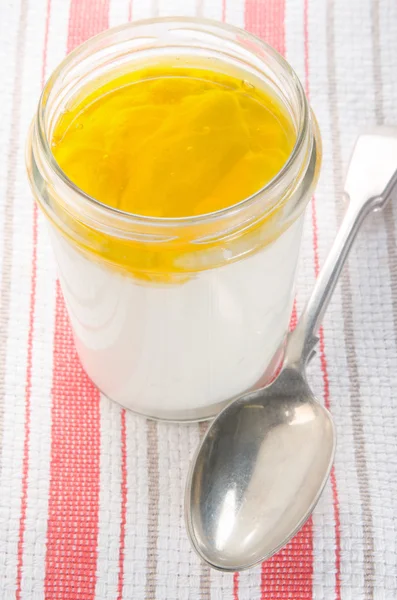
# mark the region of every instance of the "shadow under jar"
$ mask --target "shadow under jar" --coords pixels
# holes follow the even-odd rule
[[[321,150],[319,132],[298,78],[283,58],[262,41],[241,30],[225,25],[199,19],[171,18],[138,22],[106,31],[72,52],[52,75],[44,89],[28,138],[27,167],[34,196],[48,219],[51,239],[58,264],[61,286],[82,365],[96,386],[109,398],[132,410],[153,418],[182,421],[211,418],[235,396],[273,377],[281,359],[294,299],[294,282],[302,231],[303,214],[318,177]],[[208,70],[240,79],[249,87],[264,88],[284,109],[294,128],[296,141],[282,169],[259,191],[233,205],[207,214],[167,218],[132,214],[100,202],[77,187],[60,167],[52,151],[52,140],[57,123],[77,98],[115,78],[165,61],[175,69],[188,67]]]

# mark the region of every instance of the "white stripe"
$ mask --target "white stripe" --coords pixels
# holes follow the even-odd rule
[[[312,520],[313,526],[312,530],[313,534],[313,598],[335,599],[335,591],[336,580],[335,575],[335,525],[333,505],[333,496],[330,482],[328,482],[314,513]]]
[[[244,28],[245,24],[245,4],[244,0],[226,0],[226,10],[225,21],[230,24],[239,27]]]
[[[222,19],[222,0],[201,0],[202,11],[202,15],[206,18],[221,21]],[[197,4],[201,1],[197,0]],[[235,1],[234,3],[240,3]]]
[[[39,600],[44,594],[46,541],[51,445],[51,399],[53,356],[52,347],[54,332],[55,302],[55,268],[47,235],[43,228],[47,226],[42,217],[39,221],[37,252],[36,301],[32,354],[30,439],[29,456],[29,471],[23,561],[22,598]]]
[[[145,419],[136,415],[126,412],[127,467],[127,504],[124,551],[124,576],[123,599],[145,600],[147,545],[148,497],[147,429],[147,425]]]
[[[4,60],[0,60],[0,81],[2,81],[2,89],[0,101],[1,112],[0,129],[0,148],[5,150],[8,146],[10,137],[10,126],[12,117],[13,103],[13,94],[15,74],[16,49],[18,26],[19,28],[20,2],[14,1],[7,6],[7,10],[3,9],[1,12],[0,25],[0,49]],[[0,198],[5,198],[7,180],[7,176],[8,161],[3,158],[0,162]],[[4,224],[4,212],[3,208],[4,202],[0,202],[0,231],[2,231]],[[0,254],[0,279],[2,275],[2,257]]]
[[[38,600],[44,596],[46,538],[48,515],[48,500],[50,473],[51,439],[51,395],[53,368],[53,342],[55,321],[56,279],[56,271],[47,231],[47,224],[43,216],[39,214],[38,227],[36,286],[36,297],[34,321],[32,360],[31,416],[29,458],[29,470],[23,563],[22,598]],[[61,0],[52,0],[50,18],[47,52],[49,62],[47,72],[48,74],[64,56],[66,50],[67,28],[69,3]]]
[[[285,43],[286,57],[296,71],[304,88],[307,87],[305,68],[304,43],[304,0],[287,0],[285,7]],[[301,247],[300,258],[298,265],[296,288],[296,309],[299,316],[314,284],[315,279],[313,241],[312,209],[311,198],[306,209]]]
[[[224,573],[217,571],[213,571],[211,574],[211,600],[233,600],[233,574],[229,573]]]
[[[157,8],[159,16],[195,16],[196,12],[196,0],[170,0],[157,0]]]
[[[238,596],[239,600],[260,600],[261,594],[261,566],[258,566],[253,569],[247,570],[249,571],[244,571],[239,574],[239,592]]]
[[[0,501],[1,536],[0,553],[0,584],[4,592],[3,597],[7,598],[7,593],[14,589],[17,571],[17,556],[19,536],[23,450],[25,434],[25,395],[30,293],[31,284],[32,226],[33,203],[26,179],[24,160],[18,160],[14,185],[15,198],[14,211],[12,274],[10,304],[10,319],[7,335],[6,358],[3,450],[1,458]],[[38,0],[28,8],[28,25],[26,35],[26,50],[22,67],[21,114],[17,143],[18,153],[22,155],[27,131],[40,91],[40,86],[46,5],[45,0]]]
[[[183,506],[184,499],[185,481],[189,464],[189,460],[197,447],[199,440],[198,430],[197,426],[184,424],[178,425],[158,423],[159,484],[159,529],[157,555],[158,553],[156,599],[161,600],[199,598],[201,563],[193,551],[185,533]]]
[[[395,30],[397,21],[397,4],[394,2],[379,2],[379,7],[381,58],[382,62],[381,69],[381,76],[383,87],[383,103],[385,122],[393,126],[397,126],[397,104],[396,100],[397,86],[397,80],[395,70],[394,70],[397,52],[397,38],[395,34]]]
[[[101,427],[100,454],[100,487],[99,500],[97,566],[95,599],[100,600],[117,600],[118,592],[119,562],[119,553],[121,510],[121,423],[120,415],[121,411],[120,407],[101,395],[100,403]]]
[[[131,5],[132,0],[110,0],[109,9],[109,27],[114,27],[128,22],[130,3]],[[140,4],[140,2],[137,3]]]
[[[132,5],[132,21],[149,18],[153,16],[152,8],[153,0],[133,0]]]
[[[54,70],[64,58],[66,54],[69,22],[70,4],[70,0],[48,0],[50,3],[50,16],[48,40],[47,46],[46,67],[46,71],[45,76],[48,78]]]
[[[285,56],[288,61],[296,72],[304,86],[305,84],[305,66],[304,43],[304,8],[305,0],[285,0],[285,45],[286,51]]]

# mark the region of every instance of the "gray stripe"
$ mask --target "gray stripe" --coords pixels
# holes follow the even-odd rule
[[[341,284],[345,347],[347,355],[347,363],[350,386],[350,395],[351,411],[354,416],[352,420],[354,451],[362,513],[364,550],[364,591],[366,600],[373,600],[374,586],[374,542],[368,470],[366,459],[365,438],[363,424],[363,418],[360,398],[361,394],[356,351],[354,340],[354,328],[352,294],[350,277],[348,267],[343,272]],[[331,123],[331,128],[333,132],[332,142],[334,189],[338,200],[336,210],[338,225],[341,222],[344,210],[342,201],[343,177],[339,119],[338,115],[336,69],[335,63],[334,14],[334,0],[327,0],[327,39],[328,89]]]
[[[211,575],[210,568],[203,562],[201,566],[200,579],[200,600],[209,600],[211,596]],[[199,427],[200,439],[202,439],[208,427],[208,422],[200,422]]]
[[[157,572],[157,552],[158,530],[159,496],[159,467],[157,422],[148,419],[147,424],[147,453],[148,475],[148,505],[147,528],[147,548],[146,571],[146,579],[145,596],[146,600],[154,600],[156,596]]]
[[[0,451],[2,439],[4,415],[7,341],[10,315],[10,301],[12,270],[15,185],[17,165],[20,158],[19,138],[20,134],[20,115],[23,73],[23,59],[25,51],[25,43],[27,23],[28,1],[22,0],[17,34],[14,72],[15,74],[12,99],[13,106],[10,129],[10,138],[8,150],[6,183],[4,203],[4,227],[2,237],[2,277],[0,283]]]
[[[203,437],[207,430],[209,426],[209,422],[207,421],[203,421],[199,423],[199,429],[200,439],[201,441]]]
[[[377,123],[382,124],[384,120],[383,97],[383,91],[381,67],[380,38],[379,13],[379,0],[372,0],[371,5],[371,23],[373,54],[373,77],[375,88],[375,114]]]
[[[395,342],[397,346],[397,242],[395,217],[393,213],[393,205],[391,201],[389,205],[384,212],[384,220],[386,232],[387,249],[389,266],[391,291],[392,309],[393,313],[394,335]]]

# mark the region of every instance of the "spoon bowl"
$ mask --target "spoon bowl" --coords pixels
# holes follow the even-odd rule
[[[228,405],[218,417],[201,444],[194,462],[196,468],[190,472],[188,486],[191,496],[185,499],[195,507],[187,521],[187,529],[196,552],[214,568],[229,571],[249,568],[269,557],[296,533],[310,515],[313,506],[317,503],[331,469],[335,447],[335,431],[330,414],[314,397],[304,377],[296,369],[284,369],[280,376],[267,387],[247,395]],[[197,494],[203,501],[196,503],[193,494]]]
[[[194,549],[211,567],[226,571],[244,570],[271,556],[289,541],[311,514],[320,496],[331,470],[335,448],[335,432],[331,416],[315,398],[306,381],[305,368],[313,354],[321,321],[351,247],[363,222],[372,211],[382,209],[392,197],[397,197],[397,131],[383,126],[359,136],[351,160],[345,184],[347,209],[334,243],[296,328],[288,336],[282,368],[276,379],[268,386],[235,399],[220,414],[210,426],[193,462],[187,483],[185,508],[187,531]]]

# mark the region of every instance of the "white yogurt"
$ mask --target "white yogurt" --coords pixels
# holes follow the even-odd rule
[[[288,329],[294,294],[294,278],[301,236],[302,216],[275,241],[254,254],[221,267],[193,274],[186,282],[175,284],[150,284],[118,271],[83,254],[53,229],[53,241],[60,272],[60,281],[74,332],[78,352],[84,368],[94,383],[104,394],[128,408],[150,416],[173,419],[195,418],[213,415],[219,407],[215,406],[254,386],[262,376],[282,342]]]

